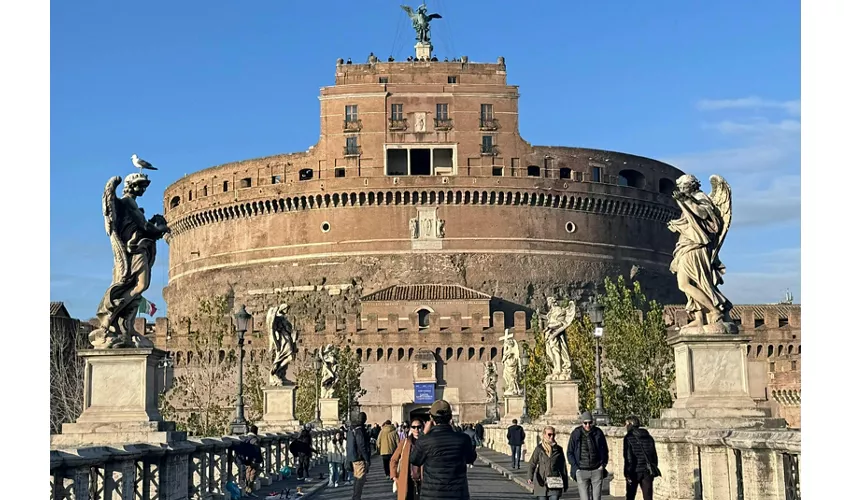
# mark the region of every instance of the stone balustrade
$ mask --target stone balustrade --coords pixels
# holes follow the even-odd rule
[[[229,436],[216,438],[196,437],[163,445],[137,444],[92,447],[69,450],[51,450],[50,455],[50,476],[51,500],[147,500],[230,499],[225,487],[230,479],[242,486],[245,480],[244,467],[237,463],[233,449],[239,438]],[[258,436],[263,456],[263,464],[256,478],[264,485],[280,479],[280,471],[286,465],[294,470],[294,457],[288,452],[289,444],[297,437],[296,433],[283,434],[262,434]],[[320,454],[314,457],[315,464],[324,463],[335,429],[313,431],[313,446]]]
[[[766,500],[800,499],[799,474],[801,447],[800,431],[784,429],[763,430],[667,429],[647,428],[655,440],[662,476],[655,481],[655,499],[679,500],[699,498],[717,500],[733,500],[739,498]],[[612,474],[610,486],[612,496],[625,496],[625,480],[623,476],[623,447],[624,427],[600,427],[607,437],[609,452],[608,472]],[[485,446],[500,453],[511,454],[506,438],[508,424],[485,425]],[[528,424],[523,426],[527,434],[523,460],[529,458],[535,446],[539,443],[544,424]],[[565,449],[574,426],[567,427],[555,425],[558,441]]]

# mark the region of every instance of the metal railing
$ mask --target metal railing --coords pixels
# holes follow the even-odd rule
[[[453,122],[451,118],[434,118],[434,126],[435,130],[449,130],[453,128]]]
[[[408,127],[406,118],[397,119],[389,118],[389,130],[394,131],[402,131],[407,129]]]
[[[350,146],[346,145],[345,147],[344,145],[343,152],[344,156],[358,156],[361,154],[362,150],[361,146]]]
[[[349,132],[354,132],[362,130],[362,121],[358,119],[351,119],[349,120],[344,120],[344,131]]]
[[[499,130],[499,123],[497,119],[493,118],[480,118],[480,130],[484,130],[488,131]]]

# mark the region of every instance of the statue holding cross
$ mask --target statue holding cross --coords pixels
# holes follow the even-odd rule
[[[503,354],[502,358],[503,372],[503,390],[505,396],[518,396],[522,394],[519,384],[520,366],[520,350],[519,345],[514,338],[513,334],[506,328],[504,336],[499,338],[503,343]]]

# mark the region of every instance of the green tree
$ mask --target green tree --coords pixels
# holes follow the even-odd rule
[[[606,405],[614,422],[622,422],[629,414],[635,414],[646,420],[659,417],[661,410],[671,407],[673,399],[671,390],[675,379],[675,368],[672,348],[667,343],[667,329],[664,323],[662,306],[653,300],[648,302],[637,281],[631,289],[621,275],[616,283],[606,278],[605,286],[606,292],[601,301],[605,308],[603,345],[605,357],[604,371],[608,382],[605,387]]]
[[[528,365],[521,373],[519,378],[520,386],[527,389],[527,396],[526,400],[527,412],[530,418],[535,419],[546,413],[546,391],[545,380],[551,369],[551,364],[546,354],[543,334],[540,328],[537,314],[532,315],[532,343],[523,340],[522,347],[529,357]]]
[[[172,420],[176,422],[178,429],[187,431],[194,435],[209,436],[226,434],[235,392],[235,367],[232,359],[218,360],[218,353],[222,350],[224,335],[230,335],[232,330],[229,318],[229,309],[226,297],[216,296],[208,299],[201,299],[198,304],[198,308],[191,320],[188,338],[192,354],[196,362],[190,366],[182,369],[182,373],[176,376],[171,389],[160,397],[160,410],[166,420]]]
[[[318,382],[318,375],[313,363],[315,356],[309,355],[305,357],[298,356],[293,364],[295,369],[295,381],[297,386],[296,395],[296,409],[295,407],[296,418],[302,422],[310,422],[314,421],[315,417],[317,398],[316,394]]]
[[[359,358],[350,346],[346,345],[343,349],[338,349],[337,360],[338,358],[338,379],[334,385],[335,397],[339,398],[339,418],[344,421],[348,419],[350,414],[349,401],[350,400],[352,407],[357,407],[359,399],[368,392],[361,385],[361,378],[363,371]]]

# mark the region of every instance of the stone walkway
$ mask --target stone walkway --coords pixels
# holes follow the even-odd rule
[[[531,487],[526,482],[528,471],[528,466],[526,462],[521,463],[520,469],[516,470],[511,468],[511,456],[482,447],[477,449],[479,461],[486,463],[505,478],[511,481],[525,489],[525,498],[530,497]],[[564,499],[579,499],[576,483],[570,480],[567,485],[567,493],[560,498]],[[603,482],[603,500],[618,500],[625,498],[610,496],[608,486],[610,479]]]

